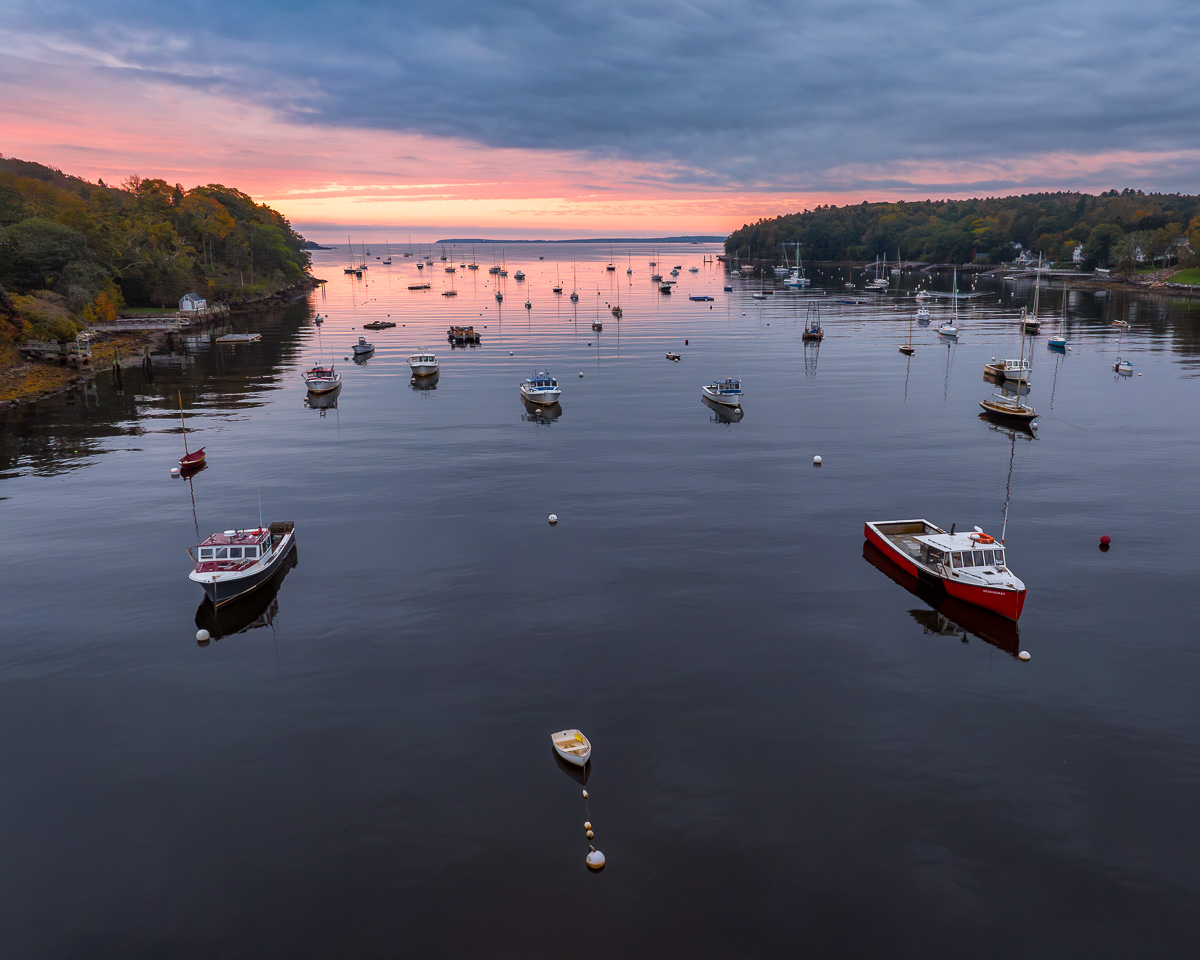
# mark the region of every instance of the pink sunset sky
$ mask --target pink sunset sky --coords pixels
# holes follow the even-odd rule
[[[745,223],[822,204],[1118,188],[1195,191],[1200,148],[1195,127],[1132,110],[1122,95],[1100,103],[1101,84],[1083,61],[1053,50],[1055,11],[1038,8],[1046,36],[1002,37],[955,85],[936,84],[937,70],[961,70],[952,55],[935,49],[899,74],[878,56],[899,29],[915,37],[921,22],[867,20],[848,33],[839,17],[806,15],[801,56],[786,18],[759,32],[693,17],[676,25],[685,38],[676,46],[639,37],[618,54],[588,32],[538,36],[544,22],[514,30],[507,15],[530,5],[479,6],[478,17],[496,16],[485,38],[457,21],[377,18],[378,32],[347,29],[344,18],[269,22],[249,39],[221,21],[238,17],[242,6],[219,0],[202,8],[213,23],[193,22],[137,0],[123,0],[137,30],[100,17],[57,31],[27,11],[0,10],[0,25],[14,41],[0,57],[0,152],[115,184],[133,173],[184,185],[223,182],[277,208],[311,239],[340,240],[348,228],[357,236],[432,239],[443,236],[536,237],[724,235]],[[1117,41],[1121,15],[1100,4],[1090,7],[1093,22],[1113,32],[1093,40],[1095,49]],[[1136,68],[1121,80],[1133,88],[1158,76],[1164,66],[1148,58],[1145,81]],[[629,26],[641,8],[616,2],[613,17]],[[1009,75],[1019,51],[1038,84]],[[727,4],[679,5],[679,13],[723,11]],[[422,71],[450,62],[458,70],[442,81]],[[1062,83],[1043,71],[1037,54],[1052,58]],[[71,5],[37,0],[29,7],[76,12]],[[894,16],[894,4],[865,0],[883,18]],[[258,4],[282,17],[290,7]]]

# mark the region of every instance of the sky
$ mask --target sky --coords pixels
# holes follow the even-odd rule
[[[1000,4],[954,0],[461,0],[418,4],[380,0],[108,0],[0,0],[0,153],[49,164],[75,175],[118,184],[131,174],[184,184],[225,183],[279,209],[308,237],[337,241],[348,229],[364,239],[405,238],[724,235],[745,223],[826,203],[1003,195],[1050,190],[1200,192],[1200,4],[1194,0],[1006,0]]]

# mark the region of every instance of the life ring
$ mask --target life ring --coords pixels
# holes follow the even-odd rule
[[[982,533],[971,533],[971,539],[976,542],[982,544],[991,544],[995,542],[995,539],[989,535]]]

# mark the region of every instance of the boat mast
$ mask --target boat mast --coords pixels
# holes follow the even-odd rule
[[[181,419],[181,423],[183,431],[183,438],[185,449],[185,458],[190,455],[188,448],[186,436],[186,424],[183,411],[181,394],[181,390],[178,391]]]

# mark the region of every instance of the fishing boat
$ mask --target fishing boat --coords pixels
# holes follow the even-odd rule
[[[705,295],[692,295],[688,297],[691,301],[698,302],[709,302],[714,301],[714,297]]]
[[[365,337],[360,336],[357,342],[352,346],[352,350],[355,355],[364,355],[372,353],[375,349],[375,345],[365,339]]]
[[[568,729],[551,734],[552,743],[556,754],[568,763],[580,767],[585,766],[590,758],[591,750],[591,744],[583,734],[577,729]]]
[[[821,323],[819,313],[819,306],[809,306],[808,312],[802,333],[802,341],[819,341],[823,339],[824,333]]]
[[[514,273],[514,279],[517,281],[524,281],[526,277],[525,273],[519,269]]]
[[[319,363],[304,371],[302,377],[309,392],[315,394],[327,393],[338,388],[341,382],[340,374],[335,372],[333,362],[326,366]]]
[[[559,401],[562,393],[555,378],[545,371],[538,371],[533,377],[525,379],[520,385],[520,391],[523,398],[528,402],[545,406],[553,405]]]
[[[189,451],[187,441],[187,429],[183,411],[181,391],[177,391],[179,400],[185,455],[178,460],[179,467],[181,474],[197,470],[206,463],[206,455],[204,446],[194,451]]]
[[[363,325],[363,329],[375,330],[379,330],[396,327],[397,323],[389,321],[378,320]]]
[[[928,324],[931,319],[931,314],[928,308],[924,306],[922,306],[917,309],[915,317],[918,322],[923,325]]]
[[[294,521],[276,521],[265,527],[225,531],[211,535],[189,552],[196,564],[188,578],[202,585],[208,597],[217,608],[248,593],[271,579],[290,553],[294,543]]]
[[[670,295],[672,292],[671,282],[663,281],[665,282],[661,283],[659,289],[660,293]]]
[[[419,283],[417,284],[412,284],[408,285],[407,289],[411,291],[422,290],[427,290],[431,289],[431,283]]]
[[[863,529],[866,539],[907,572],[923,582],[940,587],[952,597],[992,611],[1014,621],[1020,618],[1026,594],[1025,584],[1009,571],[1003,539],[999,542],[976,526],[971,534],[948,532],[925,519],[866,522]]]
[[[435,355],[423,348],[416,353],[406,358],[413,376],[422,377],[431,376],[439,372],[439,363]]]
[[[737,407],[741,405],[743,393],[739,379],[729,378],[721,381],[715,381],[702,387],[702,396],[712,401],[726,406]]]
[[[652,282],[658,283],[662,281],[663,277],[661,273],[656,272],[651,275]]]
[[[1020,383],[1028,383],[1030,379],[1030,361],[1024,358],[1018,359],[994,359],[984,364],[985,374],[991,375],[1000,381],[1010,380]]]
[[[481,338],[479,333],[475,331],[472,325],[466,326],[454,325],[448,328],[447,334],[447,338],[451,343],[460,344],[474,343],[477,344],[481,342]]]

